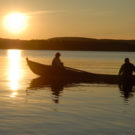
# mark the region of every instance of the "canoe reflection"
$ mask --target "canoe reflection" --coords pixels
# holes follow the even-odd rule
[[[28,88],[27,87],[27,91],[29,94],[29,90],[37,90],[42,88],[47,87],[51,88],[52,96],[53,94],[53,99],[52,99],[55,103],[59,103],[59,97],[62,92],[64,89],[64,88],[68,87],[72,87],[77,86],[81,83],[94,84],[98,84],[96,85],[103,84],[110,84],[108,83],[94,83],[83,81],[84,82],[80,81],[73,81],[66,79],[68,80],[63,80],[59,79],[61,80],[57,79],[59,80],[53,79],[55,80],[50,79],[50,80],[46,78],[40,77],[39,78],[33,79],[30,84]],[[119,86],[120,93],[121,92],[122,96],[126,102],[127,101],[128,101],[129,98],[133,96],[133,92],[135,92],[134,85],[132,85],[129,83],[123,83],[125,84],[121,84],[117,85]]]
[[[64,81],[60,80],[49,80],[45,78],[39,77],[40,78],[33,79],[30,84],[27,90],[36,90],[46,87],[50,87],[52,92],[53,97],[53,101],[56,103],[59,103],[59,97],[61,93],[64,89],[65,87],[69,87],[73,86],[72,87],[77,85],[78,84],[82,82],[72,82],[68,80],[62,80]]]
[[[119,89],[124,98],[125,101],[129,101],[128,100],[131,96],[132,98],[134,94],[133,93],[135,92],[134,87],[132,84],[128,83],[129,84],[125,83],[124,84],[120,84],[119,87]]]

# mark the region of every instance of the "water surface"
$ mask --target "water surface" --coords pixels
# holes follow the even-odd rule
[[[72,135],[115,135],[120,135],[118,134],[127,135],[135,135],[134,127],[135,129],[135,98],[133,92],[125,93],[119,89],[118,85],[100,84],[86,84],[82,83],[78,84],[60,84],[58,85],[44,84],[33,86],[33,82],[38,81],[37,76],[32,73],[28,67],[25,58],[28,57],[32,60],[43,63],[51,64],[52,58],[55,55],[56,51],[37,51],[15,50],[0,50],[0,96],[0,134],[5,135],[48,135],[55,135],[59,134]],[[63,61],[65,66],[67,66],[95,73],[117,74],[121,65],[122,65],[125,57],[129,57],[131,60],[131,62],[135,64],[135,54],[131,52],[101,52],[79,51],[75,52],[69,51],[60,51],[62,55],[61,60]]]

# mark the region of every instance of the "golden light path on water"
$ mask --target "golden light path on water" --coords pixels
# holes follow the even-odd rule
[[[21,69],[20,71],[21,67],[21,60],[20,62],[21,58],[21,50],[8,50],[8,60],[9,62],[8,71],[9,87],[10,87],[12,91],[12,95],[11,93],[10,97],[16,97],[18,95],[19,85],[19,81],[21,78]]]

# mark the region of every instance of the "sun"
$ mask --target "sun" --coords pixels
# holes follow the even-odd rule
[[[23,32],[26,28],[28,23],[27,21],[28,17],[28,16],[22,13],[11,13],[7,15],[6,15],[3,20],[3,24],[5,29],[9,32],[16,34]]]

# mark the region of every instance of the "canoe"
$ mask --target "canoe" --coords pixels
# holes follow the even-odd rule
[[[115,84],[119,84],[121,81],[121,77],[117,75],[101,74],[92,73],[81,70],[71,68],[67,67],[62,68],[58,69],[55,68],[50,65],[47,65],[32,61],[27,58],[26,59],[27,63],[31,71],[35,74],[43,78],[47,78],[49,80],[65,81],[70,82],[79,82],[86,83],[84,82],[91,83],[98,83]],[[135,75],[133,78],[133,79],[135,83]]]

